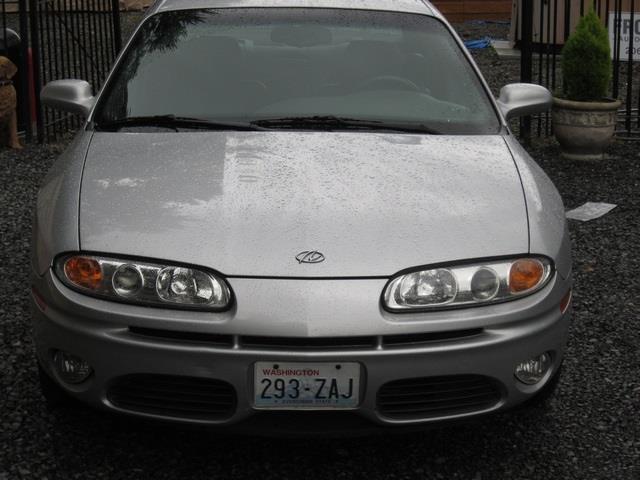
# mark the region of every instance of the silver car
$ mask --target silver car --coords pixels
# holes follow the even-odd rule
[[[162,0],[150,9],[98,95],[82,80],[62,80],[46,85],[41,96],[46,105],[85,116],[88,122],[50,172],[38,197],[32,261],[35,339],[44,395],[54,405],[74,398],[103,409],[148,418],[270,432],[290,424],[298,432],[315,429],[417,426],[445,420],[460,420],[510,408],[549,393],[558,380],[570,322],[571,274],[570,242],[561,198],[549,179],[522,148],[508,126],[509,119],[548,110],[552,97],[543,87],[523,84],[506,85],[496,101],[458,36],[433,5],[416,0]]]

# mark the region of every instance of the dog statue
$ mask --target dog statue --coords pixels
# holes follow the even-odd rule
[[[23,149],[18,137],[17,122],[17,93],[12,80],[18,70],[15,64],[10,60],[4,56],[0,56],[0,128],[8,132],[2,137],[10,148],[17,149]]]

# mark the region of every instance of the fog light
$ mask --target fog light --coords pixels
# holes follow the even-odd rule
[[[57,351],[54,356],[54,365],[58,374],[63,381],[69,384],[78,384],[83,382],[92,374],[92,367],[85,361],[78,357],[62,351]]]
[[[517,365],[515,372],[515,377],[521,382],[527,385],[534,385],[542,381],[551,367],[552,363],[550,354],[544,353],[539,356],[530,359]]]

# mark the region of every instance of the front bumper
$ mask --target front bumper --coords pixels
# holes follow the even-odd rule
[[[379,296],[385,280],[283,280],[229,279],[238,301],[233,310],[222,314],[170,311],[117,304],[84,296],[67,288],[50,272],[42,277],[34,277],[33,305],[36,349],[41,365],[69,394],[96,407],[142,417],[191,423],[232,427],[257,423],[266,417],[281,418],[289,413],[256,411],[253,406],[253,367],[256,362],[357,362],[362,366],[361,401],[358,409],[337,415],[380,426],[405,426],[468,418],[515,406],[531,398],[544,387],[545,382],[527,387],[514,378],[514,368],[519,362],[549,351],[554,363],[546,378],[554,376],[562,362],[570,320],[569,314],[560,312],[560,302],[570,289],[570,280],[557,275],[542,291],[521,300],[487,307],[416,315],[392,315],[379,308]],[[114,403],[111,391],[123,379],[138,374],[211,379],[229,384],[236,396],[232,410],[223,417],[210,418],[141,407],[125,408]],[[495,401],[476,408],[389,415],[379,406],[378,393],[383,386],[401,379],[460,378],[483,378],[498,391]],[[81,385],[67,385],[60,381],[52,365],[53,353],[62,350],[85,359],[93,368],[94,374]],[[352,346],[340,341],[320,348],[309,349],[304,339],[351,338],[374,338],[372,346]],[[334,416],[330,412],[296,413],[296,417],[320,418]],[[256,335],[280,341],[259,344]],[[296,303],[296,299],[315,299]]]

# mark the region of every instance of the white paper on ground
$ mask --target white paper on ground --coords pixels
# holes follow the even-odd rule
[[[566,213],[567,218],[584,222],[599,218],[605,215],[617,207],[615,204],[601,203],[588,202],[583,205]]]

